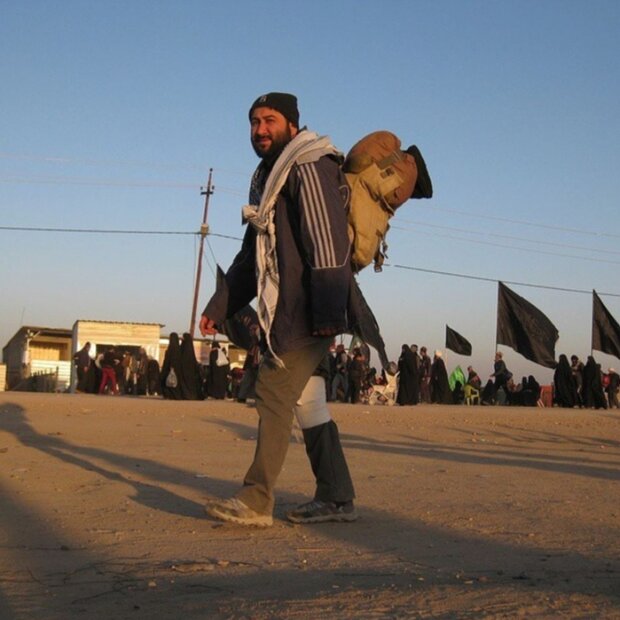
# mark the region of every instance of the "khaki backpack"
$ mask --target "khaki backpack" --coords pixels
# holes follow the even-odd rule
[[[359,271],[374,261],[374,271],[381,271],[386,254],[387,246],[385,238],[389,225],[389,220],[400,206],[410,198],[430,198],[432,194],[432,184],[423,159],[417,147],[411,146],[405,151],[401,150],[401,142],[397,136],[387,131],[376,131],[364,137],[351,148],[343,164],[343,170],[351,190],[350,210],[348,215],[349,225],[349,235],[352,245],[352,263],[355,272]]]

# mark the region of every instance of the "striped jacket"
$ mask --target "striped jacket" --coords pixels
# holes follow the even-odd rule
[[[336,335],[347,331],[347,309],[352,278],[347,221],[349,190],[338,160],[326,155],[315,162],[294,165],[277,200],[275,211],[276,249],[280,281],[278,302],[271,331],[271,341],[274,352],[279,355],[311,343],[318,330],[329,330]],[[226,274],[228,289],[227,300],[215,295],[202,313],[219,324],[252,301],[256,295],[255,247],[256,231],[248,225],[241,249]]]

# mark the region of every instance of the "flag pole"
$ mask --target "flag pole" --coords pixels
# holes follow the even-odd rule
[[[209,199],[214,192],[214,188],[212,184],[212,177],[213,169],[210,167],[207,185],[206,189],[201,188],[201,195],[205,195],[203,218],[200,230],[200,241],[197,264],[196,276],[189,331],[190,335],[193,337],[195,332],[197,309],[197,305],[200,285],[204,244],[205,238],[209,231],[207,222]]]

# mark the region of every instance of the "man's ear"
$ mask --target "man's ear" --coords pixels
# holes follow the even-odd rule
[[[294,137],[298,134],[299,130],[293,123],[289,122],[289,126],[290,132],[292,137]]]

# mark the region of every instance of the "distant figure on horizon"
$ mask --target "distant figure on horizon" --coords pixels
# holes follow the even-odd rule
[[[403,344],[401,348],[401,354],[398,361],[398,382],[397,403],[402,406],[411,405],[417,405],[419,400],[419,380],[417,364],[417,353],[414,353],[409,345]]]
[[[90,366],[92,362],[90,355],[91,343],[87,341],[82,348],[73,355],[73,360],[76,368],[77,378],[77,382],[76,391],[81,392],[88,392],[86,382]]]
[[[120,360],[113,346],[109,346],[106,350],[101,359],[101,366],[102,376],[99,388],[99,394],[104,394],[107,387],[109,387],[109,393],[115,395],[118,393],[116,373],[116,368],[119,364]]]
[[[557,406],[565,408],[573,408],[577,403],[577,394],[572,369],[565,354],[561,354],[553,375],[554,398],[554,402]]]
[[[491,377],[494,378],[494,388],[496,393],[501,388],[503,388],[505,396],[506,390],[506,386],[508,379],[512,377],[512,373],[509,372],[503,358],[503,354],[499,351],[495,353],[494,367],[494,371]]]
[[[608,397],[609,408],[620,408],[618,397],[618,390],[620,386],[620,375],[616,372],[614,368],[608,368],[608,381],[606,389]]]
[[[213,341],[209,358],[209,372],[207,386],[208,384],[207,392],[209,397],[220,400],[226,398],[228,380],[228,376],[230,369],[230,362],[223,349],[217,341]]]
[[[430,387],[431,369],[432,362],[427,352],[427,347],[423,345],[420,350],[419,379],[420,390],[419,391],[420,396],[419,401],[425,403],[431,403]]]
[[[164,399],[183,400],[182,391],[180,383],[181,369],[181,354],[180,343],[178,333],[170,333],[168,346],[165,353],[160,375],[161,383],[161,392]]]
[[[434,356],[431,368],[431,379],[430,383],[431,397],[431,402],[437,404],[453,404],[453,395],[449,383],[447,371],[442,355],[442,351],[436,350]]]
[[[571,357],[571,369],[573,377],[573,381],[575,386],[577,398],[576,404],[581,408],[584,404],[583,395],[583,374],[584,364],[579,360],[578,356],[573,354]]]

